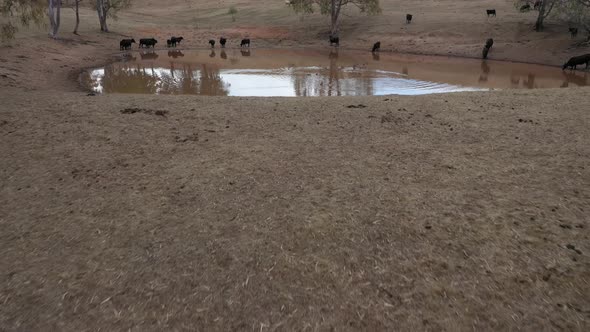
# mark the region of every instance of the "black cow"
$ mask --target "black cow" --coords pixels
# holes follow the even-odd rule
[[[155,45],[157,42],[157,40],[153,38],[148,38],[144,39],[140,39],[139,46],[140,48],[144,47],[148,48],[151,47],[155,47]]]
[[[488,17],[492,16],[496,17],[496,10],[494,9],[490,9],[486,10],[487,14]]]
[[[170,47],[168,48],[175,46],[175,45],[171,39],[167,39],[167,47]]]
[[[120,41],[120,50],[131,49],[132,43],[133,43],[137,42],[133,39],[124,39]]]
[[[221,37],[219,41],[220,44],[222,48],[224,48],[226,44],[227,40],[226,38],[222,37]]]
[[[486,42],[485,47],[487,48],[491,48],[493,46],[494,42],[492,38],[490,38],[486,40]]]
[[[539,10],[542,4],[542,1],[538,0],[539,1],[535,1],[533,8],[536,10]]]
[[[181,37],[173,37],[175,36],[171,37],[171,41],[172,39],[173,43],[177,44],[181,44],[179,43],[185,38]]]
[[[412,20],[413,16],[414,15],[408,14],[406,16],[406,24],[410,24]]]
[[[211,39],[208,43],[210,44],[213,49],[215,45],[215,40]]]
[[[570,27],[569,30],[570,33],[572,38],[575,38],[577,36],[578,32],[578,28],[576,28]]]
[[[339,37],[335,37],[331,36],[329,38],[330,42],[330,46],[334,45],[338,47],[339,45]]]
[[[590,54],[586,54],[584,55],[570,58],[563,66],[562,69],[564,70],[568,67],[569,67],[573,70],[575,70],[577,66],[577,65],[586,64],[586,69],[588,68],[590,61]]]
[[[242,39],[240,45],[240,47],[250,47],[250,39]]]
[[[531,8],[530,3],[529,5],[528,3],[520,7],[520,12],[526,12],[531,10]]]
[[[381,44],[379,40],[378,42],[376,42],[373,46],[372,51],[373,53],[376,52],[380,51],[380,48]]]

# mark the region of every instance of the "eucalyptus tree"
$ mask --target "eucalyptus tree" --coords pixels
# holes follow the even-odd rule
[[[316,7],[318,7],[321,14],[329,16],[331,20],[330,35],[335,37],[338,36],[340,17],[343,9],[348,6],[352,6],[358,8],[362,13],[373,14],[377,14],[381,12],[379,0],[291,0],[289,4],[296,13],[313,13]]]

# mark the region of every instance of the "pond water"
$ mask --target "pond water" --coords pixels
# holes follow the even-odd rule
[[[129,52],[123,54],[121,60],[106,66],[84,72],[81,77],[82,84],[93,91],[100,93],[185,94],[216,96],[348,96],[397,94],[402,95],[412,95],[498,89],[525,89],[582,86],[590,84],[587,72],[563,71],[556,67],[486,60],[406,55],[389,53],[373,54],[369,52],[322,49],[216,49],[212,50],[182,50]]]

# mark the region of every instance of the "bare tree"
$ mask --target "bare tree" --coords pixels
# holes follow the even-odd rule
[[[74,0],[74,8],[76,18],[75,27],[73,33],[77,35],[78,35],[78,30],[80,21],[79,12],[79,5],[82,0]]]
[[[48,0],[48,13],[50,25],[50,33],[49,33],[52,38],[57,38],[57,34],[59,29],[60,24],[61,6],[61,0]]]
[[[358,8],[361,12],[371,14],[376,14],[380,12],[379,0],[291,0],[290,5],[296,13],[312,13],[314,10],[314,5],[318,6],[321,14],[330,16],[331,22],[330,35],[335,37],[338,36],[339,28],[339,19],[343,8],[349,5],[353,5]]]
[[[588,40],[590,40],[590,0],[569,0],[562,3],[557,10],[557,16],[562,20],[568,23],[570,27],[574,27],[584,29],[589,35]]]
[[[98,15],[101,31],[108,32],[107,19],[109,17],[116,19],[117,17],[116,15],[118,11],[122,9],[127,8],[131,5],[131,0],[97,0],[95,5]]]
[[[590,33],[590,0],[541,0],[538,9],[538,13],[534,27],[536,31],[542,31],[544,27],[544,22],[552,13],[568,22],[568,23],[578,25],[584,28]],[[531,4],[532,0],[516,0],[515,4],[517,8],[525,4]]]
[[[535,25],[535,30],[538,31],[542,31],[545,18],[547,18],[558,1],[556,0],[543,0],[540,5],[539,10],[538,16]]]

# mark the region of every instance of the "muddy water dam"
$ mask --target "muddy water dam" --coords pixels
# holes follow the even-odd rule
[[[390,53],[373,54],[369,52],[330,49],[240,49],[184,50],[173,49],[161,51],[145,50],[123,53],[119,60],[104,67],[85,71],[81,76],[81,83],[87,88],[99,93],[184,94],[215,96],[330,96],[409,95],[502,89],[526,89],[586,86],[590,84],[589,73],[582,71],[564,71],[556,67],[499,61],[427,56],[405,55]]]

